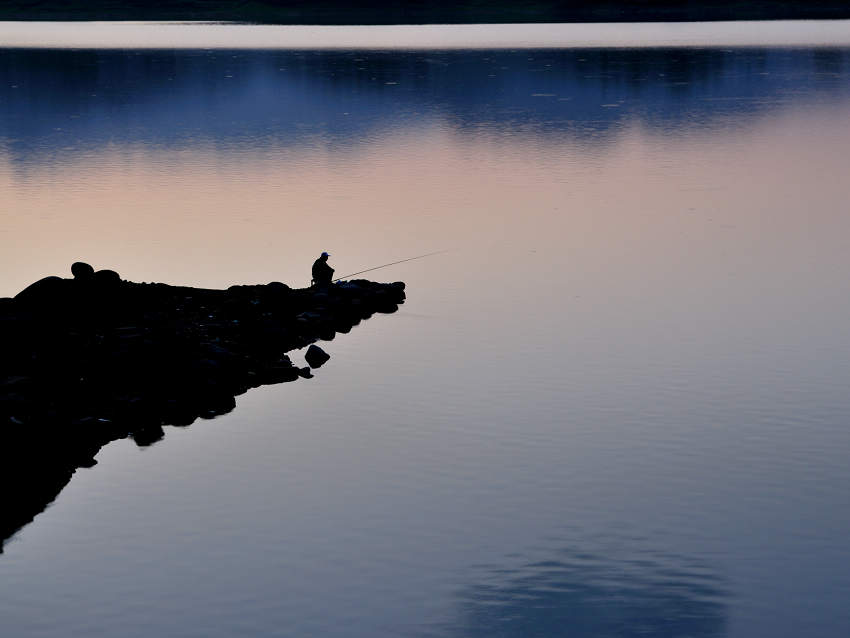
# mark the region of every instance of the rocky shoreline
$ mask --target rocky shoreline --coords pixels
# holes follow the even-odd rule
[[[0,467],[4,495],[0,517],[0,545],[53,501],[77,468],[95,465],[94,457],[103,445],[118,438],[132,437],[138,445],[148,445],[164,437],[163,425],[187,426],[199,418],[212,418],[235,408],[235,397],[254,387],[312,376],[310,367],[297,368],[285,353],[346,332],[373,313],[393,313],[405,299],[403,282],[384,284],[360,279],[319,288],[293,289],[279,282],[217,290],[123,281],[113,270],[96,271],[80,261],[72,266],[73,278],[48,277],[32,284],[13,298],[0,298],[0,337],[2,380],[0,391],[0,422],[3,426]],[[314,369],[328,359],[319,347],[311,347],[306,358]]]

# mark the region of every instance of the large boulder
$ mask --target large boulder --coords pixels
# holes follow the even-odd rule
[[[121,281],[120,275],[115,271],[107,269],[97,271],[93,275],[94,279],[98,286],[109,288],[117,286]]]
[[[72,264],[71,269],[72,274],[75,280],[82,281],[88,281],[94,277],[95,272],[92,266],[84,262],[76,262]]]
[[[18,293],[13,299],[28,307],[45,310],[59,308],[66,304],[71,294],[72,281],[55,276],[48,276],[33,283]]]

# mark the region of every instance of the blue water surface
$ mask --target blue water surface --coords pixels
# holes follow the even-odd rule
[[[143,449],[126,439],[103,448],[93,469],[80,470],[54,504],[8,542],[0,559],[0,629],[7,636],[317,636],[842,637],[850,635],[850,430],[850,278],[850,184],[843,173],[850,148],[850,50],[839,48],[650,48],[440,51],[0,50],[0,195],[3,201],[3,296],[82,257],[134,279],[207,286],[284,280],[296,286],[317,252],[328,249],[339,274],[443,248],[449,252],[374,272],[375,280],[406,280],[410,299],[395,315],[376,317],[323,345],[333,358],[312,379],[252,390],[224,417],[166,430],[166,439]]]

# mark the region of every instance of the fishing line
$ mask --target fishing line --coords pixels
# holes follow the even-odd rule
[[[441,250],[433,252],[389,263],[360,271],[343,276],[333,280],[335,282],[357,275],[394,265],[435,255],[448,252],[448,250]]]

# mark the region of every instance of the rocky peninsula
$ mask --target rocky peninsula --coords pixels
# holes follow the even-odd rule
[[[48,277],[37,281],[12,298],[0,298],[0,379],[0,418],[3,440],[0,450],[0,477],[4,495],[0,517],[0,544],[52,502],[78,468],[95,465],[94,455],[109,441],[129,437],[143,447],[164,437],[163,425],[185,426],[226,413],[235,408],[235,397],[253,387],[311,377],[311,367],[296,367],[286,353],[310,345],[305,360],[315,369],[329,358],[314,342],[332,339],[375,313],[393,313],[405,299],[404,282],[384,284],[361,280],[346,281],[321,288],[293,289],[282,283],[233,286],[225,290],[207,289],[125,281],[113,270],[95,270],[79,261],[72,266],[73,278]]]

